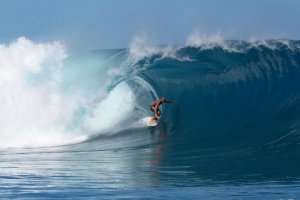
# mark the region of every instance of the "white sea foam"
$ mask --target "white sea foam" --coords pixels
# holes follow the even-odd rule
[[[219,33],[209,35],[202,32],[197,29],[187,37],[185,45],[179,46],[158,46],[153,44],[153,43],[145,34],[134,37],[130,45],[129,51],[129,55],[127,61],[125,62],[126,66],[130,66],[135,64],[139,61],[145,58],[149,58],[154,55],[161,55],[156,59],[170,58],[175,59],[179,61],[193,61],[192,59],[186,56],[179,56],[177,53],[178,50],[187,46],[194,47],[202,49],[210,49],[219,46],[228,51],[237,52],[241,52],[233,45],[229,45]],[[148,66],[145,63],[144,66]]]
[[[64,77],[62,73],[62,68],[63,62],[67,55],[65,48],[60,42],[42,43],[37,43],[22,37],[8,45],[4,44],[0,44],[0,88],[1,92],[0,97],[0,148],[44,147],[62,145],[80,142],[86,140],[93,134],[99,134],[116,131],[124,128],[128,121],[135,105],[135,96],[129,86],[124,83],[120,84],[110,92],[105,93],[106,90],[102,88],[102,90],[88,98],[81,95],[79,89],[87,89],[79,87],[71,94],[64,94],[61,89],[61,85],[64,81]],[[109,77],[108,81],[116,75],[116,71],[107,71],[102,75]],[[85,115],[78,120],[75,113],[82,108],[85,109]],[[96,99],[99,94],[106,94],[100,99]],[[74,118],[76,125],[74,129]],[[76,81],[71,83],[76,84]]]
[[[84,128],[88,131],[96,134],[103,133],[113,133],[125,128],[124,121],[128,120],[132,114],[135,103],[135,97],[132,91],[129,86],[125,83],[121,83],[116,87],[103,99],[92,109],[93,111],[85,120],[83,124]]]
[[[36,43],[22,37],[8,45],[4,44],[0,44],[0,102],[0,148],[19,147],[32,147],[49,146],[67,144],[77,142],[87,138],[83,135],[73,135],[65,130],[64,125],[71,117],[73,109],[70,102],[65,102],[58,90],[58,86],[61,78],[60,70],[63,62],[67,55],[64,46],[58,42],[46,43]]]
[[[257,39],[253,37],[251,37],[249,41],[250,41],[251,45],[251,47],[255,47],[258,48],[259,46],[263,46],[273,50],[279,49],[280,47],[281,46],[277,44],[285,45],[283,46],[285,46],[291,50],[294,50],[300,47],[297,45],[291,45],[291,41],[286,39],[272,39],[274,40],[266,39]]]
[[[133,40],[130,45],[129,52],[129,58],[134,62],[138,61],[146,57],[149,57],[155,54],[161,53],[161,49],[153,45],[147,36],[143,35],[144,36],[136,36]]]
[[[204,50],[207,49],[211,49],[216,47],[220,47],[228,51],[233,52],[240,52],[240,50],[233,45],[230,45],[222,36],[219,32],[218,32],[214,34],[206,34],[198,29],[196,29],[187,37],[186,44],[184,45],[199,48]]]
[[[154,45],[154,43],[150,40],[148,36],[144,35],[138,35],[133,38],[133,39],[130,45],[129,50],[129,55],[127,61],[125,61],[125,65],[130,66],[134,65],[135,64],[139,61],[145,58],[150,58],[155,55],[159,55],[160,56],[156,59],[170,58],[175,59],[181,61],[187,61],[191,60],[187,57],[181,57],[177,55],[176,56],[176,51],[182,47],[178,46],[172,46],[168,45],[160,46]]]
[[[224,45],[224,40],[221,36],[220,33],[212,34],[214,35],[209,35],[202,33],[198,30],[194,30],[187,38],[186,45],[189,46],[195,47],[199,47],[203,49],[207,49],[215,47],[217,45],[223,46]]]

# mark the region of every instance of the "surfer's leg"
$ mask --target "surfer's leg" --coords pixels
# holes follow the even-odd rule
[[[155,111],[153,106],[150,106],[150,110],[155,114]]]
[[[155,114],[155,115],[157,118],[161,116],[161,112],[158,108]]]
[[[154,110],[153,106],[150,106],[150,109],[153,113],[154,111]]]

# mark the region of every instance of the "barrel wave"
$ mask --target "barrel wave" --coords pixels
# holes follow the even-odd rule
[[[205,176],[212,176],[218,172],[232,176],[232,170],[238,177],[245,174],[242,170],[250,170],[249,174],[263,174],[268,177],[281,176],[299,177],[299,171],[300,113],[300,42],[289,40],[273,40],[253,42],[235,41],[209,42],[195,45],[175,46],[133,46],[128,49],[104,50],[96,50],[76,55],[68,56],[60,43],[35,44],[23,37],[9,46],[0,46],[6,56],[1,63],[3,79],[1,81],[2,93],[0,110],[6,114],[1,117],[1,148],[45,147],[81,143],[85,145],[96,145],[98,149],[138,148],[148,146],[154,146],[162,142],[167,146],[166,157],[162,166],[188,166],[195,174],[205,172]],[[152,115],[149,106],[152,101],[161,96],[174,100],[175,104],[162,105],[162,117],[158,126],[154,128],[147,127],[145,119]],[[157,136],[156,140],[148,139],[152,134]],[[15,62],[20,56],[24,59]],[[5,78],[4,74],[8,75],[10,79]],[[268,169],[271,164],[273,170]]]
[[[162,96],[175,100],[177,105],[165,105],[163,112],[163,118],[170,128],[170,134],[181,142],[197,142],[198,148],[210,147],[214,146],[232,148],[230,147],[276,149],[292,150],[288,148],[296,147],[299,142],[299,67],[300,61],[299,42],[293,41],[277,41],[271,40],[264,43],[252,43],[237,41],[228,41],[226,46],[218,44],[209,47],[195,46],[175,47],[171,49],[161,48],[143,56],[133,62],[126,60],[121,62],[120,74],[112,78],[107,87],[109,91],[117,85],[126,83],[135,94],[135,98],[147,97],[135,102],[141,109],[148,110],[148,106],[155,97]],[[128,53],[125,49],[121,55]],[[130,54],[124,57],[130,58]]]
[[[94,132],[89,136],[90,140],[100,141],[104,135],[117,134],[117,140],[124,140],[121,135],[131,135],[124,146],[136,147],[156,144],[146,139],[149,134],[159,135],[160,140],[167,141],[167,161],[161,165],[174,166],[183,165],[191,167],[192,171],[209,177],[222,172],[217,178],[221,178],[226,175],[233,176],[233,171],[238,178],[244,179],[246,174],[259,174],[265,178],[284,177],[288,176],[295,177],[299,176],[299,164],[298,159],[300,138],[299,134],[300,128],[300,85],[299,81],[300,69],[300,50],[298,41],[280,40],[271,40],[262,42],[230,41],[172,47],[148,47],[117,50],[95,51],[88,54],[94,59],[101,58],[103,63],[97,62],[88,70],[84,69],[86,81],[82,82],[79,87],[89,88],[84,96],[95,94],[87,99],[94,99],[93,105],[84,108],[86,114],[81,116],[80,126],[87,132]],[[149,106],[152,101],[161,96],[176,101],[176,105],[163,105],[163,116],[157,128],[148,130],[143,119],[152,114],[149,110]],[[114,143],[116,139],[112,139],[108,143]],[[78,73],[81,78],[83,73]],[[71,87],[77,84],[71,83]],[[91,93],[93,86],[95,90]]]
[[[187,46],[176,50],[175,57],[165,57],[158,59],[154,57],[145,59],[143,63],[151,63],[148,69],[138,74],[153,86],[158,94],[177,101],[176,108],[165,106],[166,123],[173,127],[168,134],[172,134],[172,154],[179,155],[184,155],[184,159],[173,161],[175,163],[187,164],[200,174],[210,177],[215,177],[217,173],[222,172],[225,179],[234,175],[239,178],[250,180],[249,176],[245,179],[245,172],[252,174],[257,180],[256,173],[261,178],[288,177],[299,176],[299,159],[300,123],[299,119],[300,93],[299,75],[300,65],[299,42],[293,41],[270,41],[263,43],[252,43],[232,41],[228,42],[228,46],[216,45],[208,48]],[[152,63],[150,59],[157,60]]]

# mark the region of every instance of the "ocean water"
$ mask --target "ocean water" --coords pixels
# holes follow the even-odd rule
[[[104,50],[96,50],[74,55],[68,55],[66,48],[58,42],[48,43],[36,43],[25,38],[20,38],[13,43],[0,45],[0,135],[0,199],[186,199],[300,199],[300,42],[289,40],[271,40],[250,42],[244,41],[210,41],[179,46],[154,46],[137,43],[126,49]],[[146,118],[152,115],[149,106],[152,101],[161,96],[174,101],[176,104],[163,104],[162,109],[162,116],[157,127],[146,127]]]

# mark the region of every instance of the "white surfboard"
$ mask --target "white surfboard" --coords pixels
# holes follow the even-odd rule
[[[158,124],[159,118],[153,117],[149,119],[147,123],[147,126],[156,126]]]

